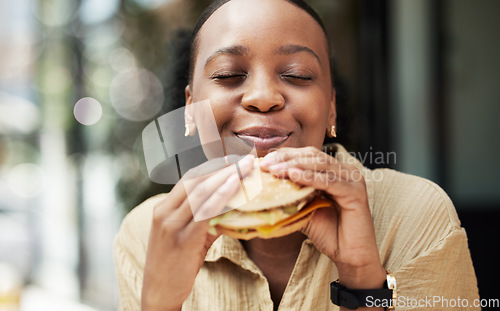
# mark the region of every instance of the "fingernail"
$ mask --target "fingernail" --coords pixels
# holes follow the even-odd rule
[[[241,169],[245,170],[245,171],[253,167],[255,157],[251,154],[246,156],[238,162],[238,164],[240,168]]]
[[[267,166],[278,162],[277,153],[278,152],[272,152],[268,154],[260,161],[260,164],[263,166]]]
[[[249,160],[250,161],[254,161],[255,157],[255,155],[251,154],[247,154],[244,158]]]
[[[249,154],[245,156],[242,160],[246,165],[251,164],[253,166],[254,161],[255,157],[253,154]]]

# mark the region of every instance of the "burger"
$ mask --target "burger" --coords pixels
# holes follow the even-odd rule
[[[269,239],[284,236],[299,230],[307,224],[316,209],[330,206],[332,203],[324,198],[319,191],[312,187],[301,186],[288,179],[278,178],[267,172],[261,171],[259,163],[260,159],[256,158],[253,169],[241,182],[241,188],[231,199],[227,204],[227,212],[210,220],[211,229],[237,239],[249,240],[255,238]]]

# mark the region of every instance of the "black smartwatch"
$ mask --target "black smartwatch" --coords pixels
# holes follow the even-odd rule
[[[383,307],[387,310],[394,310],[395,303],[397,298],[396,289],[396,279],[388,270],[386,281],[383,289],[349,289],[338,282],[338,280],[333,282],[330,284],[331,294],[331,300],[335,305],[351,309],[356,309],[362,307]]]

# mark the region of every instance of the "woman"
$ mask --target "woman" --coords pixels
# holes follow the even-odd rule
[[[383,289],[387,277],[387,270],[391,270],[398,281],[398,307],[411,310],[410,299],[419,301],[438,296],[448,299],[467,299],[470,310],[473,299],[478,297],[476,282],[465,235],[449,198],[435,185],[428,181],[389,170],[372,171],[365,168],[337,144],[332,155],[321,151],[325,135],[335,136],[335,91],[330,70],[329,45],[324,28],[318,16],[300,0],[217,0],[202,16],[193,35],[189,84],[185,90],[186,106],[209,99],[220,135],[254,143],[259,156],[264,156],[261,166],[275,175],[322,190],[335,202],[334,206],[317,210],[307,225],[300,231],[277,239],[240,241],[224,236],[210,235],[208,220],[194,222],[192,210],[201,213],[221,210],[238,188],[238,176],[224,169],[195,185],[192,191],[198,199],[188,202],[185,189],[179,182],[170,193],[150,199],[132,211],[124,221],[115,243],[115,254],[121,297],[121,307],[128,310],[240,310],[338,310],[330,300],[330,282],[337,280],[347,291]],[[186,110],[186,130],[189,135],[200,134],[203,143],[204,126],[199,117]],[[247,174],[254,159],[248,157],[240,161],[241,173]],[[441,305],[413,305],[417,310],[427,306],[440,309]],[[362,306],[372,306],[367,299]]]

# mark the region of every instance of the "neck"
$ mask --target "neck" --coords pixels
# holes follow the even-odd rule
[[[242,241],[242,244],[249,257],[256,262],[267,264],[279,263],[283,264],[285,262],[292,263],[294,264],[300,251],[302,243],[307,237],[299,231],[294,233],[280,238],[264,239],[260,239],[258,238],[247,241]]]

